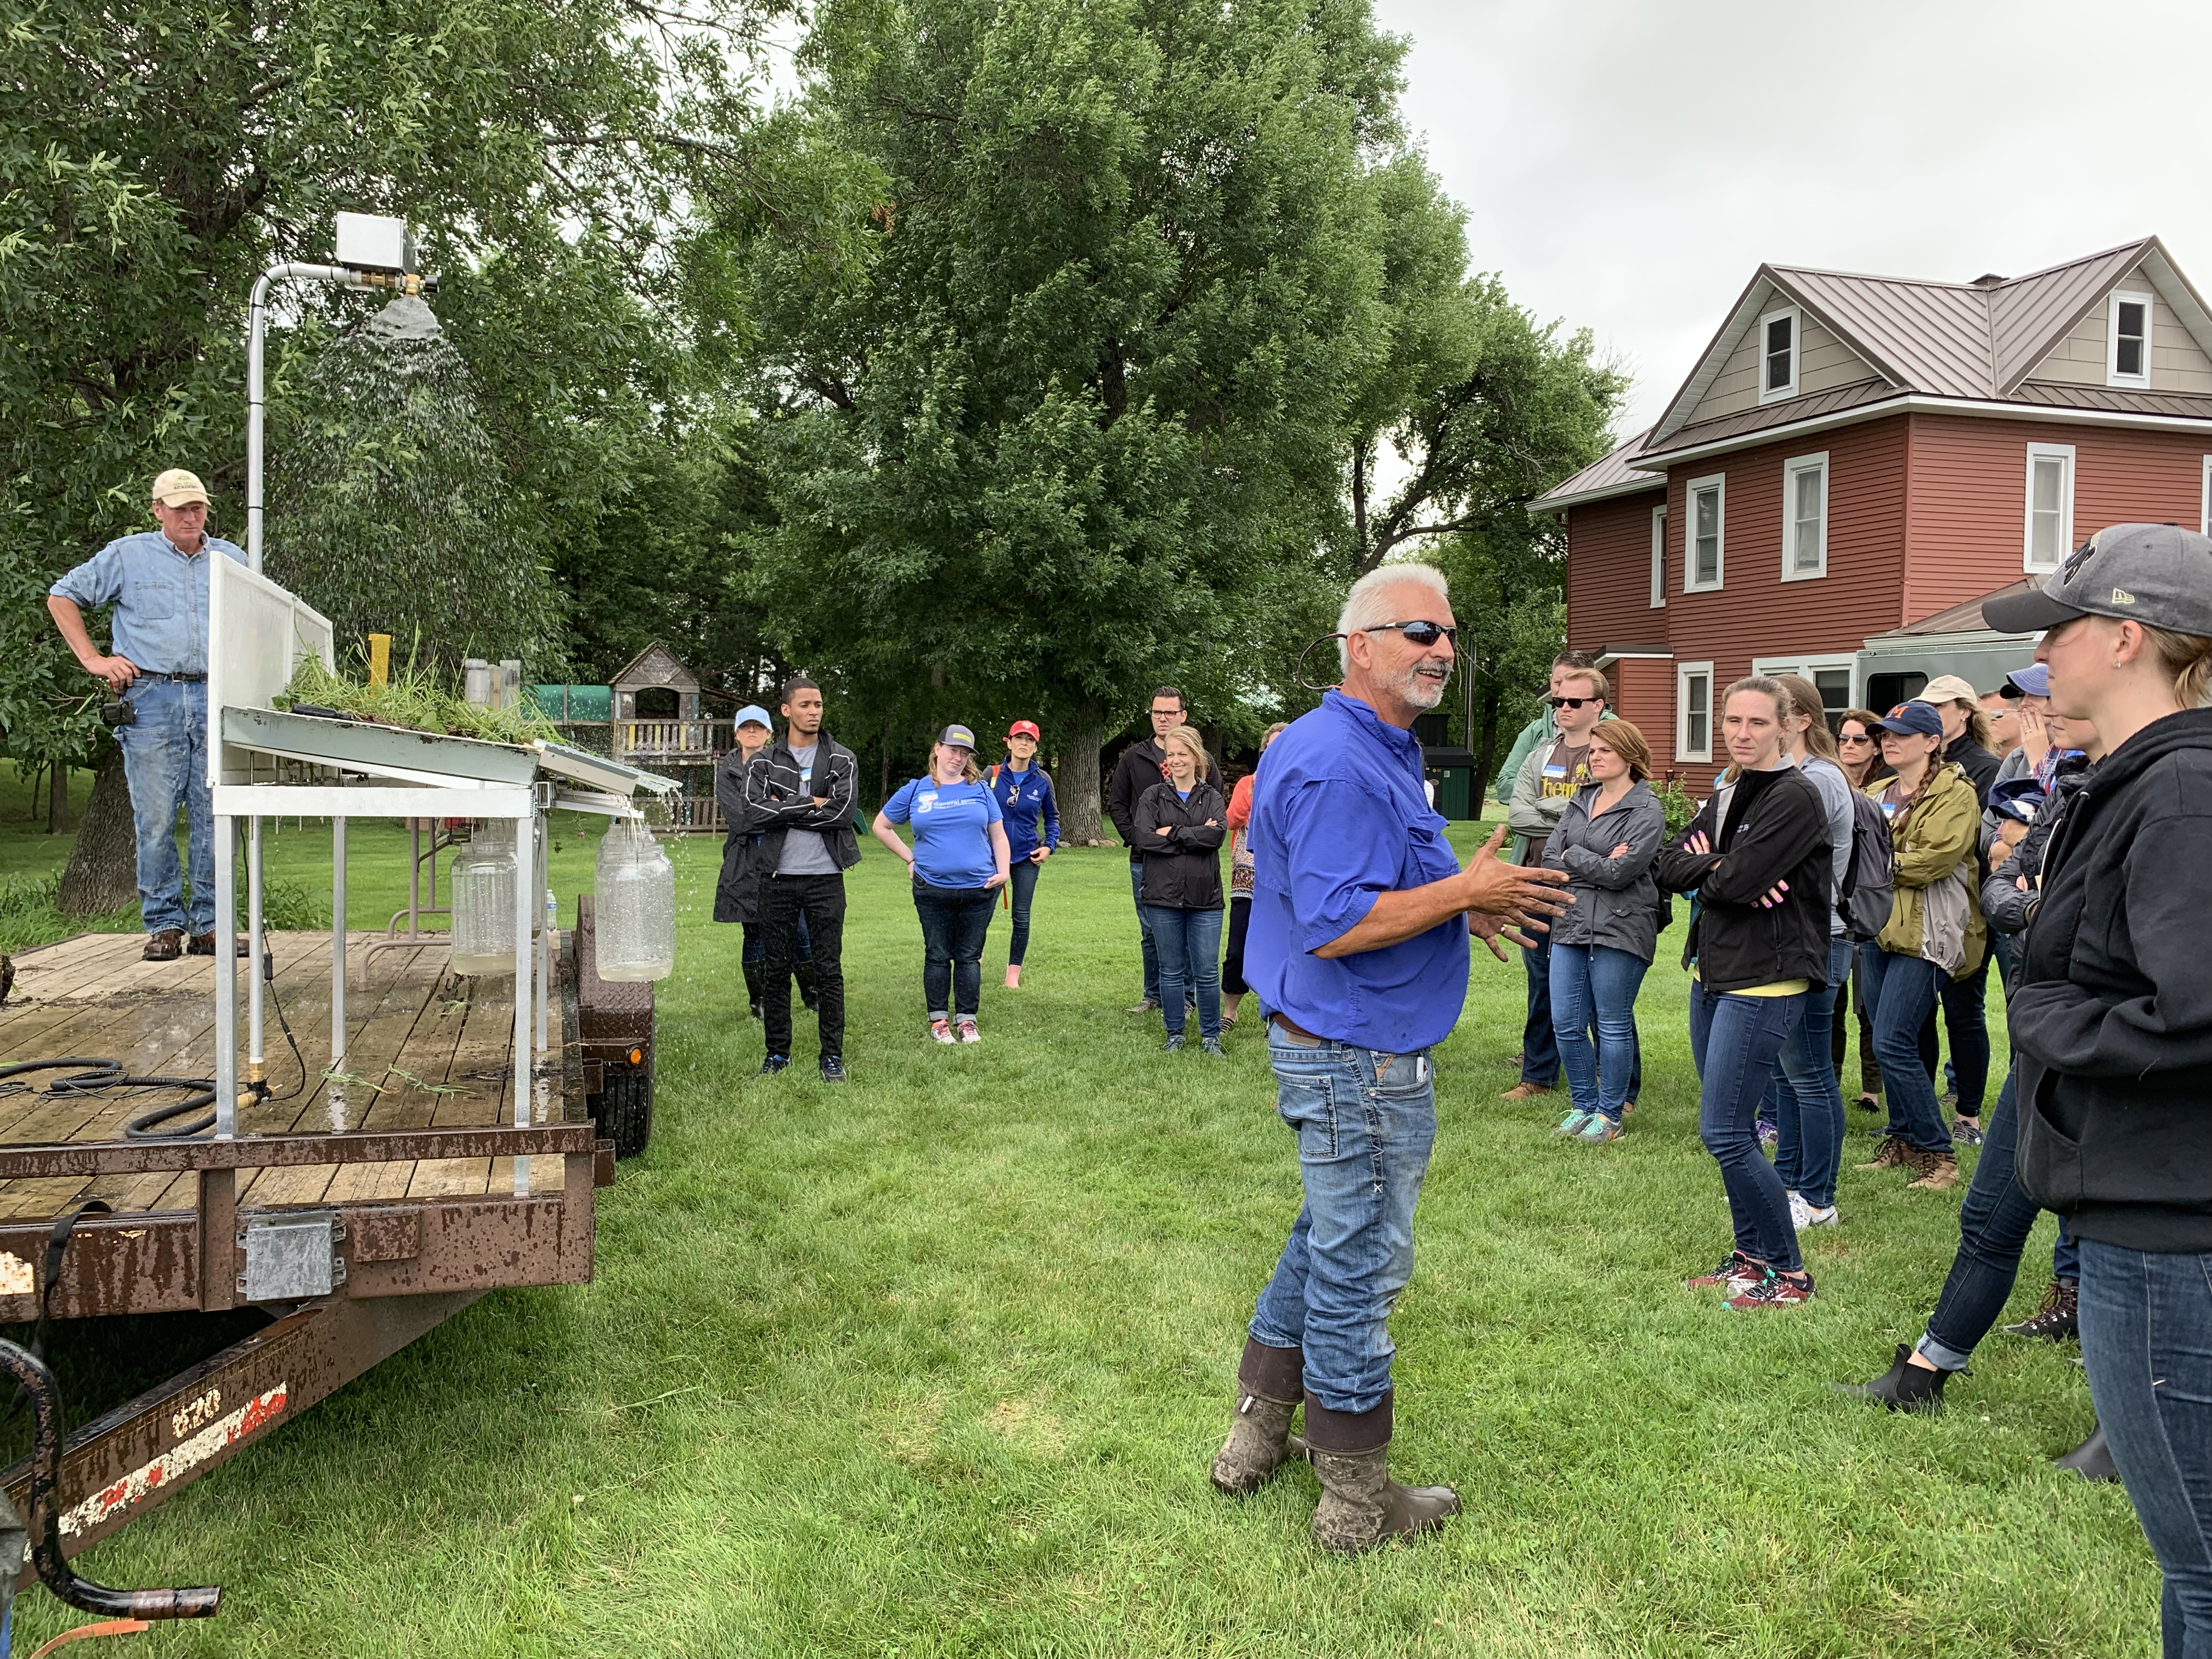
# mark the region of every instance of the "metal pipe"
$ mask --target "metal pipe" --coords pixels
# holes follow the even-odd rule
[[[333,879],[333,929],[332,933],[331,1071],[341,1070],[346,1045],[345,985],[348,964],[347,869],[347,819],[342,815],[332,819]]]
[[[247,1082],[249,1090],[258,1095],[264,1080],[264,1015],[263,819],[258,813],[248,819],[249,1047]]]
[[[70,1606],[102,1617],[152,1620],[204,1618],[217,1613],[222,1592],[218,1587],[121,1590],[110,1589],[77,1576],[64,1558],[60,1534],[59,1470],[65,1442],[58,1389],[50,1370],[39,1358],[9,1341],[0,1340],[0,1369],[14,1378],[32,1402],[33,1448],[25,1524],[31,1536],[33,1560],[40,1578],[52,1594]]]
[[[234,1138],[236,1126],[237,1075],[235,916],[236,889],[234,817],[219,812],[213,817],[217,950],[216,955],[216,1136],[221,1139]]]
[[[538,913],[537,963],[536,1052],[542,1053],[548,1046],[548,1010],[552,996],[551,949],[550,939],[555,919],[550,872],[550,817],[545,812],[536,814],[538,882],[538,890],[543,890],[545,900]]]
[[[270,288],[277,281],[311,281],[359,283],[361,274],[343,266],[283,262],[271,265],[254,282],[249,298],[248,333],[246,519],[248,568],[258,574],[263,567],[263,483],[264,355],[267,300]]]
[[[532,941],[537,876],[534,852],[534,811],[527,811],[515,823],[516,872],[514,1005],[512,1071],[514,1088],[514,1123],[519,1129],[531,1127],[532,1054],[532,1006],[534,977],[532,969]],[[530,1158],[525,1154],[514,1159],[514,1192],[517,1197],[526,1197],[530,1191]]]

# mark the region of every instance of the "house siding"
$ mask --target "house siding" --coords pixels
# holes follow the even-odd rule
[[[2201,521],[2203,461],[2212,451],[2212,435],[1929,415],[1911,416],[1911,473],[1907,512],[1911,526],[1911,555],[1905,577],[1901,626],[1993,590],[2023,575],[2027,446],[2033,442],[2071,445],[2075,452],[2073,530],[2076,544],[2100,527],[2119,522],[2173,522],[2194,527]]]
[[[1569,550],[1566,580],[1570,645],[1591,652],[1664,642],[1668,611],[1650,605],[1650,520],[1652,510],[1666,502],[1664,486],[1629,495],[1572,507],[1567,514]]]
[[[1815,319],[1800,308],[1800,357],[1797,395],[1803,396],[1877,377],[1877,372]],[[1681,425],[1759,408],[1759,328],[1755,319],[1730,354],[1716,381]],[[2154,353],[2155,356],[2158,325],[2154,324]],[[1768,307],[1768,311],[1787,308],[1778,303]]]
[[[2115,289],[2153,294],[2150,386],[2152,390],[2197,393],[2212,392],[2212,363],[2164,300],[2138,270],[2115,284]],[[2107,385],[2110,303],[2108,294],[2033,372],[2029,378],[2100,386]]]

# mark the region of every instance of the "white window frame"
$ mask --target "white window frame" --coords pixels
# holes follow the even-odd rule
[[[1796,673],[1817,684],[1819,672],[1842,670],[1850,675],[1850,690],[1845,707],[1857,706],[1863,690],[1856,654],[1847,653],[1754,658],[1749,672],[1754,675],[1774,676]]]
[[[1758,326],[1756,358],[1759,400],[1761,404],[1785,400],[1797,396],[1802,371],[1803,334],[1802,317],[1796,307],[1784,307],[1761,315]],[[1784,386],[1771,388],[1768,385],[1768,327],[1773,321],[1787,318],[1790,323],[1790,378]]]
[[[1664,608],[1666,604],[1667,531],[1668,510],[1664,504],[1653,507],[1651,516],[1650,578],[1650,608]],[[2212,457],[2207,457],[2208,487],[2212,487]]]
[[[2201,495],[2201,532],[2212,536],[2212,453],[2202,457],[2203,483]]]
[[[2115,290],[2108,301],[2107,386],[2146,388],[2151,385],[2152,353],[2154,301],[2149,292]],[[2118,368],[2120,305],[2124,302],[2142,304],[2143,310],[2142,372],[2136,374],[2123,374]]]
[[[1785,582],[1824,579],[1827,573],[1827,538],[1830,495],[1829,456],[1827,451],[1787,459],[1783,465],[1784,492],[1782,533],[1781,580]],[[1821,501],[1817,528],[1818,563],[1811,568],[1799,569],[1795,567],[1796,496],[1799,475],[1814,471],[1821,474]]]
[[[1711,762],[1713,730],[1716,720],[1714,664],[1710,661],[1677,664],[1676,678],[1676,725],[1674,757],[1678,763],[1695,762],[1708,763]],[[1705,744],[1702,749],[1692,749],[1689,744],[1687,725],[1689,712],[1688,685],[1692,678],[1704,678],[1706,692],[1706,722]]]
[[[1690,480],[1685,486],[1685,574],[1682,590],[1685,593],[1720,591],[1725,584],[1725,474],[1717,474]],[[1715,574],[1710,582],[1698,581],[1696,551],[1697,522],[1696,503],[1698,493],[1709,488],[1717,493]]]
[[[2047,573],[2056,569],[2068,557],[2073,547],[2075,448],[2070,445],[2030,443],[2026,447],[2023,570],[2031,573]],[[2035,476],[2038,461],[2057,460],[2063,464],[2063,475],[2056,556],[2049,564],[2039,564],[2034,559]]]

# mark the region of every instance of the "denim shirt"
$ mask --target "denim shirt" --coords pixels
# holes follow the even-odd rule
[[[159,529],[121,537],[54,582],[49,592],[72,600],[82,609],[112,606],[112,651],[146,672],[201,676],[206,672],[210,611],[209,557],[218,553],[245,563],[244,550],[219,538],[206,536],[200,554],[186,556]]]
[[[1450,1034],[1464,1004],[1469,969],[1469,938],[1464,916],[1455,915],[1399,944],[1332,959],[1312,954],[1363,921],[1380,892],[1414,889],[1458,872],[1461,865],[1445,837],[1446,821],[1427,803],[1419,746],[1410,732],[1384,723],[1368,705],[1330,690],[1319,708],[1291,724],[1267,750],[1256,771],[1249,836],[1256,866],[1244,975],[1265,1006],[1316,1036],[1380,1052],[1405,1053],[1429,1048]]]

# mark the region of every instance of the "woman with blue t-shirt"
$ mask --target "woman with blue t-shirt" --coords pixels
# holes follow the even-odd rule
[[[1024,720],[1014,722],[1007,734],[1008,761],[993,768],[988,783],[1002,812],[1011,853],[1010,890],[1012,931],[1006,982],[1007,989],[1018,988],[1030,932],[1032,899],[1043,860],[1057,850],[1060,822],[1052,779],[1035,762],[1042,734],[1036,723]]]
[[[997,889],[1009,880],[1010,852],[1001,809],[975,763],[975,734],[965,726],[950,725],[933,747],[930,774],[903,785],[878,813],[871,827],[880,842],[908,864],[925,944],[924,985],[931,1036],[937,1043],[977,1042],[981,956]],[[915,840],[910,852],[893,826],[910,823]]]

